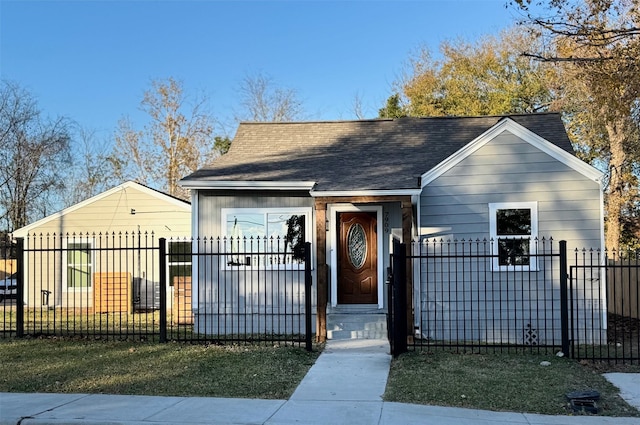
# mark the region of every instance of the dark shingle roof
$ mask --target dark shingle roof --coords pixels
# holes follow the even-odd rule
[[[408,118],[353,121],[272,123],[241,123],[228,153],[218,158],[211,164],[184,178],[184,182],[205,181],[316,181],[315,191],[382,190],[414,189],[420,187],[419,177],[440,163],[500,121],[504,116],[477,117]],[[508,115],[511,119],[561,148],[573,154],[573,150],[559,115],[551,113],[523,115]]]

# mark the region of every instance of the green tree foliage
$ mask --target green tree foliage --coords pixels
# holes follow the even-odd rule
[[[144,184],[156,186],[165,190],[171,195],[186,198],[188,194],[176,184],[179,179],[197,169],[214,156],[218,154],[215,149],[215,140],[211,137],[214,129],[213,119],[206,110],[206,98],[197,98],[190,102],[182,83],[172,78],[162,80],[154,80],[141,101],[141,109],[149,115],[149,120],[142,130],[136,130],[128,118],[121,119],[115,138],[116,144],[113,168],[123,178],[132,178]]]
[[[227,153],[231,146],[231,141],[229,137],[215,136],[214,141],[214,150],[220,154],[221,155]]]
[[[640,58],[639,0],[598,0],[546,1],[523,0],[510,2],[530,14],[519,27],[502,33],[499,37],[486,37],[473,44],[460,41],[442,43],[441,58],[435,59],[430,51],[423,49],[411,59],[411,71],[397,85],[397,91],[380,111],[381,118],[405,114],[414,116],[467,115],[486,115],[533,112],[550,110],[562,112],[571,139],[580,157],[606,172],[606,245],[610,248],[638,246],[638,218],[640,214],[640,199],[638,195],[638,177],[640,173]],[[531,3],[537,4],[535,10],[546,12],[547,16],[533,16],[528,8]]]
[[[56,207],[55,196],[65,187],[63,175],[70,162],[70,121],[62,117],[51,119],[43,117],[36,101],[30,93],[15,83],[4,81],[0,83],[0,166],[0,211],[7,230],[11,231],[24,226],[35,219],[44,217]]]
[[[389,98],[386,107],[380,110],[380,116],[395,116],[405,114],[412,116],[435,116],[490,115],[534,112],[548,109],[552,98],[545,82],[554,70],[530,58],[526,58],[520,55],[523,47],[536,41],[526,34],[513,29],[504,32],[498,37],[488,36],[475,43],[470,43],[460,40],[443,42],[441,46],[441,59],[436,59],[428,49],[424,48],[410,59],[411,71],[398,84],[398,92]]]
[[[606,246],[613,249],[637,244],[637,219],[640,209],[638,178],[640,166],[640,26],[640,2],[636,0],[553,0],[541,1],[519,0],[514,2],[528,14],[524,22],[543,42],[540,48],[524,49],[525,55],[543,62],[556,64],[560,71],[557,83],[561,107],[567,117],[569,131],[579,143],[581,156],[607,171],[607,183]],[[533,2],[537,7],[534,13],[528,8]]]
[[[387,100],[385,107],[379,109],[379,118],[400,118],[408,115],[407,114],[404,107],[401,103],[401,96],[397,93],[393,93]]]

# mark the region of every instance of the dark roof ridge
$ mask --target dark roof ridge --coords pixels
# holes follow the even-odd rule
[[[548,115],[560,115],[560,112],[544,111],[543,112],[525,113],[513,113],[489,115],[456,115],[434,116],[410,116],[394,118],[376,118],[347,120],[343,119],[333,120],[328,119],[322,120],[288,121],[241,121],[239,125],[288,125],[311,124],[329,124],[352,123],[377,122],[389,122],[405,120],[441,120],[464,119],[486,119],[497,118],[495,119],[514,117],[524,117]]]

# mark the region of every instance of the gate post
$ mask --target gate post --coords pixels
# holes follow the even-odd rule
[[[311,262],[311,243],[306,241],[305,246],[305,317],[305,341],[306,351],[312,351],[312,323],[311,319],[312,305],[312,285]]]
[[[561,325],[562,353],[569,357],[570,355],[569,351],[570,347],[569,334],[569,314],[568,291],[567,256],[567,241],[561,240],[559,243],[559,255],[560,263],[559,267],[560,279],[560,291]]]
[[[160,319],[159,317],[160,333],[159,338],[161,343],[167,342],[167,295],[166,291],[167,275],[167,265],[166,238],[159,238],[159,266],[160,304]]]
[[[393,306],[392,304],[393,311],[391,316],[393,321],[393,341],[391,342],[392,350],[391,354],[395,357],[403,353],[407,352],[407,302],[406,279],[406,245],[394,240],[393,255]]]
[[[24,337],[24,238],[17,238],[16,253],[17,278],[16,281],[17,285],[16,292],[16,337],[20,338]]]

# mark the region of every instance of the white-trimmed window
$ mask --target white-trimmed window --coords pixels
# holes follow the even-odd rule
[[[222,234],[225,239],[225,252],[229,253],[225,261],[226,267],[243,266],[271,268],[299,267],[304,264],[303,255],[304,243],[311,239],[311,208],[226,208],[222,211]],[[274,255],[262,255],[269,253]]]
[[[93,251],[91,241],[80,238],[67,241],[66,246],[66,259],[65,287],[67,291],[82,290],[90,289],[92,285]]]
[[[538,213],[537,202],[511,202],[507,203],[489,203],[490,223],[490,234],[493,241],[493,270],[537,270],[537,264],[535,253],[538,230]]]
[[[184,277],[192,277],[192,242],[189,240],[170,240],[168,243],[168,262],[167,260],[169,285],[174,286],[175,277],[185,278]]]

